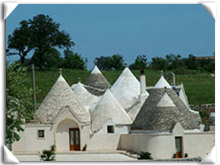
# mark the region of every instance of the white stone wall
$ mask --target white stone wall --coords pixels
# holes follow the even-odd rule
[[[176,151],[175,146],[175,136],[179,136],[180,135],[175,135],[172,133],[168,133],[170,134],[156,134],[152,135],[148,134],[133,134],[121,135],[120,143],[118,149],[126,150],[135,152],[139,153],[142,151],[147,151],[151,153],[153,158],[156,159],[168,159],[172,158]],[[187,153],[189,158],[190,157],[204,157],[206,153],[207,153],[213,148],[214,144],[214,138],[215,136],[213,132],[205,132],[201,133],[197,132],[199,133],[186,133],[182,135],[183,139],[183,154]],[[178,133],[180,133],[179,130]]]
[[[108,121],[102,128],[102,129],[95,133],[96,134],[91,135],[88,141],[87,146],[87,150],[117,150],[119,143],[120,139],[120,135],[123,134],[127,134],[129,131],[129,127],[124,125],[115,125],[112,121]],[[114,127],[114,133],[107,133],[107,126],[109,125],[113,125]]]
[[[33,152],[37,152],[41,151],[45,149],[50,149],[51,146],[54,145],[54,139],[52,127],[48,126],[39,126],[41,125],[36,126],[26,125],[25,128],[26,129],[22,132],[20,132],[20,139],[18,142],[14,142],[12,145],[12,149],[14,153],[19,152],[29,152],[29,153]],[[44,138],[38,138],[38,130],[44,130],[45,136]]]
[[[174,139],[171,135],[156,135],[138,134],[130,134],[126,135],[121,135],[119,149],[131,151],[138,153],[139,153],[142,151],[151,153],[153,158],[155,159],[162,158],[171,158],[175,152],[175,148]]]
[[[215,136],[214,132],[205,132],[201,133],[188,133],[184,135],[184,153],[186,153],[191,157],[196,157],[198,156],[205,157],[208,152],[214,147],[215,143]]]

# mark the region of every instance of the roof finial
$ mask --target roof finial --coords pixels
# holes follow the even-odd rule
[[[94,65],[97,65],[97,59],[94,60]]]
[[[124,64],[125,67],[128,67],[128,63],[127,60]]]
[[[161,70],[161,76],[163,76],[163,70]]]
[[[79,77],[78,80],[78,82],[81,82],[81,77]]]
[[[59,69],[60,75],[62,75],[62,68]]]

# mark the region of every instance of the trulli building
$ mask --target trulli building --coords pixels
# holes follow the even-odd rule
[[[211,150],[214,145],[214,132],[205,132],[198,112],[191,110],[185,92],[183,84],[174,87],[169,84],[162,75],[154,87],[146,86],[145,74],[141,73],[140,82],[127,67],[123,71],[112,87],[96,65],[85,84],[79,82],[70,87],[61,74],[44,100],[36,111],[34,120],[24,125],[24,132],[20,132],[21,140],[12,144],[12,151],[15,153],[37,153],[45,149],[49,149],[51,145],[56,145],[56,152],[71,152],[83,150],[89,151],[124,150],[137,153],[144,151],[150,152],[155,159],[169,159],[173,157],[182,157],[186,154],[190,157],[203,157]]]

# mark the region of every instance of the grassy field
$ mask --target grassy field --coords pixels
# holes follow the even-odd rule
[[[180,74],[176,73],[176,84],[178,85],[182,82],[184,85],[190,104],[196,105],[197,104],[201,104],[214,103],[215,101],[215,78],[211,77],[209,73],[202,73],[194,71],[188,71],[184,74]],[[37,71],[35,72],[36,82],[36,86],[38,91],[37,98],[37,103],[41,103],[57,79],[59,75],[59,70],[57,69],[58,70],[48,71]],[[88,71],[75,70],[63,69],[63,76],[66,80],[70,86],[74,83],[78,82],[78,78],[80,77],[81,78],[81,82],[84,83],[90,74],[90,72]],[[146,85],[149,86],[154,86],[160,76],[160,71],[154,70],[147,70],[145,71],[146,77]],[[112,84],[115,82],[119,75],[120,75],[121,71],[103,71],[103,73],[107,80]],[[31,72],[28,72],[27,76],[28,76],[29,81],[27,85],[31,87]],[[139,75],[140,75],[139,71],[132,71],[137,78],[139,79]]]

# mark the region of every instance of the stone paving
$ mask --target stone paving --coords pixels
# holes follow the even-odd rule
[[[87,154],[56,154],[56,161],[138,161],[136,160],[138,159],[132,158],[123,154],[118,153],[102,154],[104,153],[96,154],[89,153]],[[18,160],[22,162],[25,161],[40,161],[40,159],[39,155],[15,155]]]

